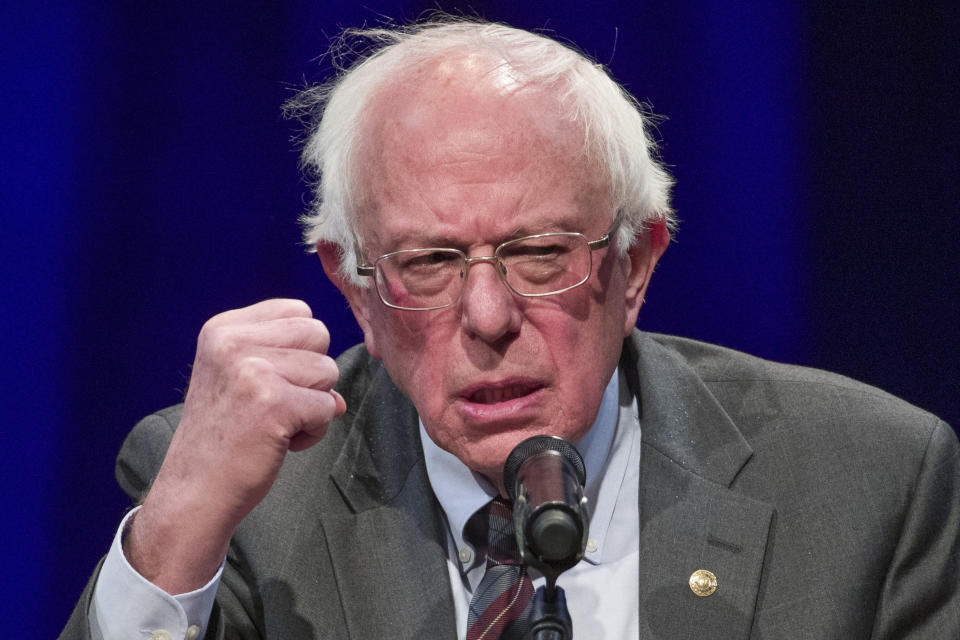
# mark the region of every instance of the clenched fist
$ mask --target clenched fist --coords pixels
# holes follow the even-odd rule
[[[299,451],[322,439],[331,420],[345,412],[345,400],[332,388],[339,376],[335,361],[326,354],[330,334],[303,301],[275,299],[215,316],[202,327],[182,417],[160,471],[124,542],[127,558],[142,575],[170,593],[181,593],[203,586],[212,576],[221,562],[235,527],[268,493],[288,450]]]

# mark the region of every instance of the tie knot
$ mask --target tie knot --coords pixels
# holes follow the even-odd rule
[[[520,557],[516,541],[513,517],[512,504],[498,496],[486,506],[488,535],[487,544],[487,560],[499,564],[520,564]]]

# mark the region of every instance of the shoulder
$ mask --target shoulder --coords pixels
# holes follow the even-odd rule
[[[783,423],[799,419],[810,425],[827,425],[854,430],[883,430],[885,436],[926,441],[941,422],[936,416],[878,388],[835,373],[813,368],[774,362],[731,349],[685,338],[637,332],[632,339],[644,357],[670,358],[675,366],[688,368],[732,417],[740,418],[737,424],[746,429],[762,418]]]
[[[753,453],[737,478],[737,485],[760,498],[789,495],[796,491],[836,493],[849,492],[847,496],[885,493],[903,506],[924,481],[925,470],[936,469],[941,481],[953,483],[960,464],[960,446],[952,429],[936,416],[877,388],[837,374],[815,369],[773,362],[733,350],[688,339],[637,332],[629,339],[637,354],[640,377],[662,376],[669,385],[684,387],[679,405],[695,402],[717,406]],[[690,439],[710,439],[718,426],[699,423],[684,431]],[[648,379],[645,384],[659,384]]]

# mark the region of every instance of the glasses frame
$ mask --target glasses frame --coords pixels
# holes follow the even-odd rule
[[[461,298],[464,286],[471,266],[476,263],[488,262],[493,265],[501,280],[514,295],[531,298],[542,297],[560,294],[580,286],[586,282],[592,274],[592,256],[594,251],[609,246],[612,229],[598,239],[589,242],[584,235],[578,232],[550,232],[526,236],[507,241],[497,246],[492,256],[479,256],[471,257],[461,250],[447,247],[430,247],[399,250],[382,255],[375,259],[372,265],[358,265],[356,269],[357,275],[365,277],[373,277],[378,296],[383,304],[394,309],[410,311],[427,311],[443,309],[452,306]],[[382,261],[397,255],[413,253],[425,251],[443,251],[458,254],[465,264],[459,294],[447,304],[429,307],[406,307],[390,303],[384,297],[379,285],[379,280],[376,276],[378,264]],[[557,236],[578,237],[584,240],[590,252],[588,268],[585,277],[578,282],[558,290],[546,293],[520,293],[506,280],[506,270],[501,259],[502,251],[516,244],[549,236]]]

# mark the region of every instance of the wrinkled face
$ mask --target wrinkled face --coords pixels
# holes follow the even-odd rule
[[[658,254],[643,243],[628,256],[618,258],[613,247],[594,251],[592,276],[584,285],[564,293],[541,298],[517,297],[504,285],[489,262],[472,266],[459,303],[433,312],[394,310],[381,303],[374,288],[359,289],[341,284],[364,331],[368,351],[383,362],[395,383],[412,400],[432,440],[499,486],[504,461],[517,442],[534,435],[551,434],[576,442],[591,427],[599,408],[603,390],[617,364],[623,339],[634,325],[648,274]],[[498,92],[495,81],[464,81],[446,74],[451,69],[437,68],[423,71],[409,90],[395,92],[372,111],[366,144],[358,160],[367,184],[360,227],[364,246],[360,260],[371,265],[378,256],[395,250],[426,247],[452,247],[472,256],[490,256],[498,244],[517,237],[551,231],[576,231],[595,241],[611,224],[613,212],[606,180],[583,159],[581,135],[575,127],[553,116],[550,98],[540,91]]]

